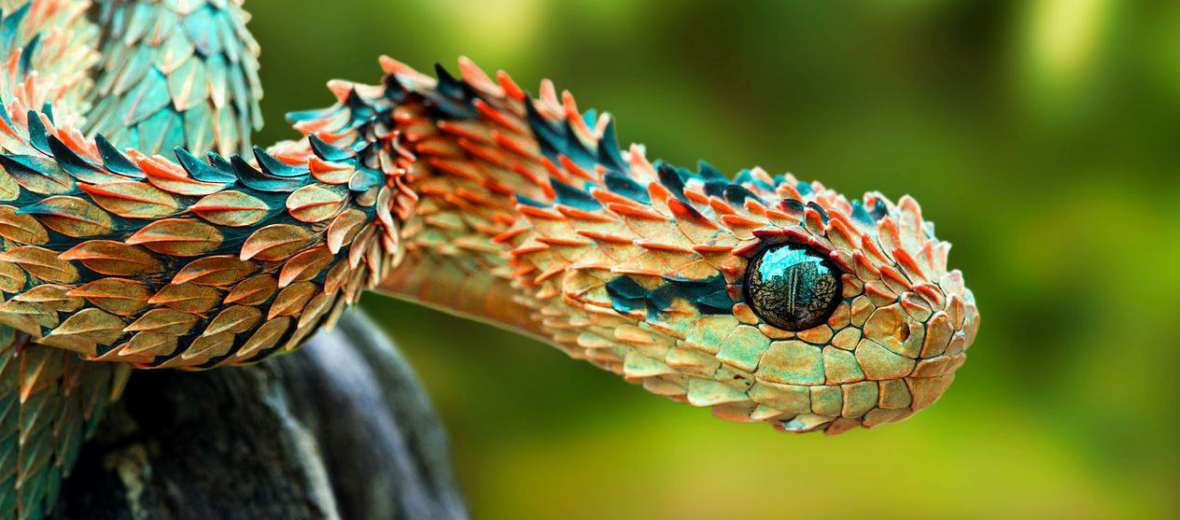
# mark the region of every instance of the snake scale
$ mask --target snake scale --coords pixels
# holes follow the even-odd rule
[[[0,518],[37,519],[48,513],[86,435],[96,427],[106,405],[118,398],[134,368],[204,369],[253,363],[296,349],[315,331],[329,327],[364,291],[372,289],[527,333],[649,390],[733,421],[768,423],[783,431],[837,433],[901,420],[935,401],[950,383],[978,329],[979,313],[960,273],[947,267],[948,243],[938,240],[915,200],[907,196],[895,202],[876,192],[851,201],[820,184],[752,168],[729,178],[703,162],[695,171],[647,159],[643,146],[619,147],[612,117],[579,110],[572,96],[543,81],[535,99],[501,71],[492,78],[463,58],[455,75],[439,65],[431,76],[384,57],[377,85],[330,81],[335,106],[288,115],[300,138],[263,149],[250,144],[250,134],[261,126],[257,44],[249,34],[240,0],[0,0],[0,394]]]

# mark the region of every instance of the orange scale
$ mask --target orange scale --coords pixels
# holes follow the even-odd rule
[[[456,144],[444,138],[436,137],[429,137],[414,143],[414,151],[419,154],[445,158],[463,158],[462,148]]]
[[[482,180],[482,176],[478,173],[474,167],[467,163],[451,160],[435,158],[431,158],[427,161],[430,166],[448,173],[476,182]]]
[[[689,220],[693,222],[711,227],[717,229],[716,225],[707,219],[693,208],[691,208],[686,204],[675,198],[668,198],[666,203],[670,211],[680,220]]]
[[[635,180],[646,179],[656,179],[657,177],[653,167],[644,154],[643,148],[637,144],[632,144],[629,150],[629,156],[628,161],[633,171],[633,177]]]
[[[493,206],[497,204],[497,200],[489,198],[482,194],[478,193],[463,187],[455,189],[455,195],[473,203],[486,206]]]
[[[549,246],[542,243],[537,243],[535,244],[522,246],[509,251],[509,256],[518,257],[530,254],[548,250]]]
[[[754,236],[760,240],[775,243],[785,242],[791,236],[786,229],[775,227],[758,228],[752,232]]]
[[[880,274],[878,269],[871,264],[865,254],[859,250],[853,251],[853,260],[857,277],[864,281],[871,281],[880,279]]]
[[[611,223],[618,222],[618,219],[602,213],[588,211],[560,204],[555,206],[557,210],[572,219],[590,222],[605,223]]]
[[[481,68],[466,56],[459,56],[458,62],[461,75],[468,83],[482,90],[499,89]]]
[[[463,138],[475,141],[484,142],[491,142],[491,136],[487,134],[486,129],[479,127],[475,127],[479,123],[461,122],[439,121],[436,126],[444,132]]]
[[[813,235],[806,229],[798,226],[790,226],[784,229],[785,234],[790,240],[801,243],[808,243],[811,239]]]
[[[764,226],[767,222],[753,219],[743,216],[735,214],[731,214],[727,215],[722,215],[720,218],[722,222],[732,229],[737,228],[752,228]]]
[[[723,253],[730,252],[735,249],[731,246],[703,244],[699,244],[692,247],[695,252],[702,254],[713,253]]]
[[[885,256],[885,255],[877,245],[875,240],[867,235],[861,235],[861,249],[865,254],[868,260],[870,260],[879,266],[887,265],[893,263],[891,259]]]
[[[912,289],[912,285],[908,279],[895,269],[886,266],[879,269],[881,280],[889,286],[891,290],[900,293]]]
[[[558,159],[563,168],[570,173],[585,180],[597,183],[601,181],[595,176],[586,171],[577,165],[565,155],[559,155]]]
[[[743,207],[747,213],[765,218],[766,214],[766,206],[752,198],[748,198],[743,202]]]
[[[667,221],[667,218],[653,210],[647,209],[640,206],[634,206],[617,203],[608,203],[607,209],[618,214],[653,221]]]
[[[629,245],[633,244],[633,239],[622,236],[588,230],[579,230],[574,231],[578,234],[597,241]]]
[[[524,101],[526,97],[525,93],[505,71],[499,70],[496,75],[497,80],[506,93],[509,97],[518,101]]]
[[[718,215],[736,215],[737,213],[731,206],[719,197],[711,196],[709,199],[708,203],[711,209]]]
[[[561,104],[557,99],[555,86],[551,79],[545,78],[540,82],[540,101],[547,106],[546,108],[553,112],[560,112]]]
[[[828,255],[830,259],[837,263],[843,270],[851,272],[855,270],[854,261],[851,254],[849,252],[842,250],[833,251]]]
[[[539,161],[549,174],[552,177],[566,184],[573,184],[567,173],[560,168],[549,159],[541,157]]]
[[[544,244],[553,245],[577,247],[581,247],[590,245],[593,243],[586,240],[561,237],[536,237],[537,241]]]
[[[879,300],[884,301],[892,301],[897,299],[897,294],[887,287],[882,287],[882,285],[874,282],[867,282],[864,287],[865,292],[875,303]],[[877,305],[882,306],[883,304]]]
[[[735,247],[727,248],[731,253],[732,255],[739,256],[746,256],[755,252],[765,245],[759,241],[751,241]]]
[[[379,56],[379,63],[385,73],[406,76],[416,81],[428,84],[434,84],[435,80],[417,71],[411,67],[397,60],[385,55]]]
[[[704,205],[709,205],[709,197],[703,192],[699,186],[692,186],[684,191],[685,196],[694,203]]]
[[[596,187],[591,187],[590,192],[591,196],[595,198],[598,202],[605,204],[616,204],[632,206],[638,205],[639,203],[633,200],[605,189]]]
[[[103,162],[97,148],[92,142],[88,140],[76,129],[72,127],[66,127],[59,133],[58,137],[73,151],[93,161],[97,164],[102,164]]]
[[[498,132],[493,132],[493,139],[498,145],[528,160],[533,161],[540,162],[540,158],[536,153],[525,148],[525,145],[510,137]]]
[[[637,240],[632,242],[637,246],[650,250],[690,254],[695,253],[692,249],[675,244],[659,242],[647,240]]]
[[[615,265],[610,270],[611,272],[617,274],[630,274],[639,276],[660,277],[664,274],[660,271],[649,269],[641,268],[633,266],[621,265]]]
[[[558,212],[553,210],[520,204],[518,204],[516,208],[519,213],[525,216],[552,221],[562,221],[566,220],[565,216]]]
[[[481,146],[465,138],[458,139],[458,146],[470,154],[500,168],[509,169],[508,159],[493,149]]]
[[[893,254],[896,259],[898,264],[909,278],[925,281],[929,281],[929,279],[909,254],[904,249],[895,249]]]

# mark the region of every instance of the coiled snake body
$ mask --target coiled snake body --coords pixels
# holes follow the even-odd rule
[[[493,80],[465,59],[455,77],[440,66],[432,77],[383,57],[384,78],[375,86],[332,81],[335,106],[288,116],[303,137],[265,149],[249,146],[249,134],[260,126],[257,45],[247,31],[239,0],[4,1],[0,31],[0,250],[0,518],[40,518],[54,502],[59,483],[106,404],[119,396],[133,368],[205,368],[252,363],[292,350],[335,319],[366,290],[374,289],[526,332],[658,394],[711,409],[723,419],[769,423],[782,430],[838,432],[900,420],[933,402],[948,386],[977,330],[979,315],[959,272],[947,269],[948,244],[937,239],[912,197],[893,202],[876,192],[852,201],[820,185],[754,168],[729,179],[705,163],[693,171],[646,159],[643,147],[618,148],[611,116],[580,112],[572,97],[544,81],[535,100],[502,72]]]

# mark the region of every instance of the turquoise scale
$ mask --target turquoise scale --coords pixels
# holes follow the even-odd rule
[[[249,153],[251,132],[261,129],[263,121],[259,105],[263,90],[257,74],[259,46],[245,27],[247,16],[236,0],[144,1],[125,1],[100,2],[98,18],[106,29],[96,83],[88,98],[93,102],[84,130],[88,135],[102,134],[118,147],[132,147],[149,154],[169,151],[180,145],[194,152],[217,151],[223,154]]]

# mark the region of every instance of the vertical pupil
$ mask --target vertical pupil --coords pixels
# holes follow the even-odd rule
[[[841,280],[839,272],[831,266],[829,261],[804,248],[792,245],[783,245],[767,250],[756,258],[747,277],[747,295],[753,308],[760,318],[777,327],[795,331],[810,328],[825,322],[834,309],[841,291]]]

